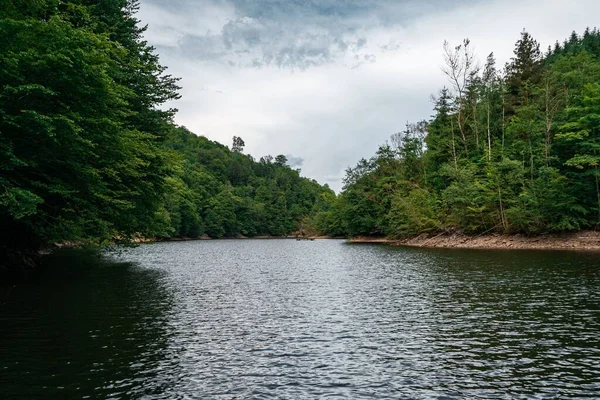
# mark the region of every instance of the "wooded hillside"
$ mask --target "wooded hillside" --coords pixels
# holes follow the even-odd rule
[[[406,129],[392,136],[390,142],[382,145],[374,156],[347,170],[343,190],[331,211],[319,214],[313,222],[318,231],[332,235],[372,235],[396,238],[427,232],[459,230],[469,234],[490,231],[534,234],[600,228],[600,31],[587,29],[582,35],[573,33],[569,39],[542,53],[539,44],[524,30],[515,46],[514,56],[503,69],[498,67],[492,53],[481,68],[468,39],[458,46],[443,45],[444,72],[450,85],[440,90],[434,100],[434,114],[430,120],[406,125]]]

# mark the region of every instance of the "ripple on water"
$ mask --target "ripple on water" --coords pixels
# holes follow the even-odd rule
[[[161,398],[448,398],[599,398],[600,394],[600,256],[592,254],[405,249],[368,245],[350,245],[340,241],[299,242],[291,240],[233,240],[149,244],[108,256],[117,263],[59,257],[52,262],[61,275],[18,288],[5,296],[0,322],[0,381],[9,397],[46,397]]]

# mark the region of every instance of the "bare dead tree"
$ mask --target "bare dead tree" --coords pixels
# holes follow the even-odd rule
[[[490,53],[487,58],[487,61],[484,69],[482,78],[484,85],[486,105],[486,121],[487,135],[488,157],[488,161],[491,161],[492,148],[491,131],[491,104],[492,100],[491,97],[495,89],[497,81],[497,71],[495,67],[495,61],[494,54]]]
[[[462,44],[452,48],[446,40],[444,43],[444,67],[442,67],[442,71],[448,78],[455,92],[457,99],[457,121],[459,132],[461,136],[466,153],[468,154],[468,147],[464,123],[465,91],[472,78],[478,74],[480,68],[477,63],[474,51],[471,47],[469,39],[464,39]]]
[[[544,102],[544,115],[545,123],[544,127],[545,139],[544,147],[546,166],[550,165],[549,155],[551,144],[551,132],[554,125],[554,120],[563,102],[562,100],[563,93],[559,90],[553,90],[551,79],[546,73],[543,80]]]

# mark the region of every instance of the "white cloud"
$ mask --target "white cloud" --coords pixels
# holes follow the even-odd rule
[[[501,66],[511,57],[513,48],[521,30],[525,28],[545,47],[568,36],[573,29],[580,32],[593,25],[600,10],[600,3],[591,0],[563,1],[556,0],[463,2],[453,6],[437,1],[424,5],[420,2],[351,2],[347,9],[331,9],[337,3],[313,0],[304,8],[293,8],[288,15],[272,6],[273,2],[246,2],[243,6],[220,0],[197,2],[148,0],[142,3],[140,18],[150,25],[146,38],[157,47],[163,63],[169,67],[169,73],[182,77],[183,98],[174,105],[180,109],[176,122],[212,139],[229,145],[233,135],[244,137],[247,151],[257,157],[267,154],[292,154],[303,159],[303,174],[340,190],[343,170],[363,157],[370,157],[391,134],[403,129],[405,122],[429,118],[431,112],[430,95],[446,84],[440,69],[443,40],[458,43],[469,36],[482,61],[493,50]]]

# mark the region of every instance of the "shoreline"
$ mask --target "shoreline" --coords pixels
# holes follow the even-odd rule
[[[188,237],[175,237],[154,239],[156,238],[148,239],[137,239],[133,242],[137,244],[147,243],[170,242],[192,241],[217,240],[234,240],[273,239],[303,240],[330,239],[348,239],[345,237],[330,237],[325,235],[315,236],[317,235],[305,236],[295,236],[291,235],[283,236],[285,235],[277,236],[266,235],[248,236],[228,237],[214,238],[204,235],[196,238]]]
[[[527,236],[520,234],[499,234],[469,235],[456,233],[428,234],[422,234],[414,237],[403,239],[392,239],[372,237],[359,237],[348,239],[348,243],[364,243],[385,244],[397,246],[428,248],[486,249],[501,250],[560,250],[583,251],[600,251],[600,232],[592,231],[581,231],[573,233],[531,236]]]

